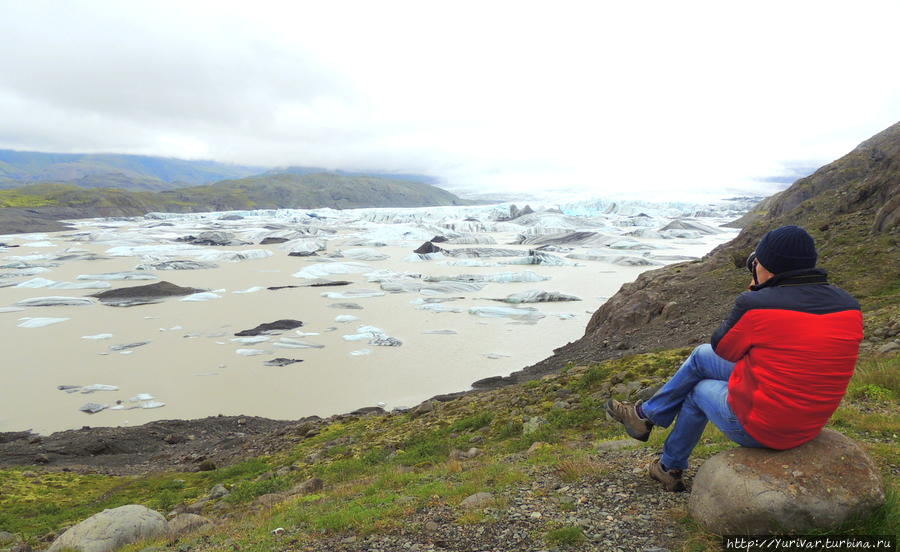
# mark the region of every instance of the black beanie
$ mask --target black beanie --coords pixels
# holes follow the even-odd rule
[[[795,226],[784,226],[771,231],[764,235],[756,249],[756,256],[760,264],[774,274],[779,274],[793,270],[814,268],[817,260],[817,254],[813,238],[802,228]]]

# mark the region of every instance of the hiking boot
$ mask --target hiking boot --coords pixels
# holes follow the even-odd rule
[[[642,402],[640,401],[635,404],[622,403],[614,399],[610,399],[606,404],[606,412],[615,420],[622,423],[627,433],[632,437],[641,441],[647,441],[650,435],[653,423],[648,420],[639,417],[636,410],[636,406]]]
[[[672,492],[682,492],[686,490],[682,477],[682,470],[669,469],[665,471],[659,459],[655,459],[649,466],[649,473],[651,478],[661,483],[666,490]]]

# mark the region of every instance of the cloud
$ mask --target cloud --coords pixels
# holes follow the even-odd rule
[[[609,4],[590,2],[530,3],[333,2],[315,3],[39,2],[5,3],[0,9],[0,32],[13,47],[0,51],[4,70],[0,75],[0,147],[57,151],[108,151],[209,158],[243,163],[430,172],[457,188],[509,190],[583,189],[586,194],[685,194],[756,186],[756,176],[784,173],[790,163],[827,162],[895,121],[900,109],[900,75],[892,71],[893,25],[900,11],[894,2],[759,2],[750,7],[718,2]]]

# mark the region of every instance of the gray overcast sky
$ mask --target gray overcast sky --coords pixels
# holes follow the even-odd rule
[[[513,2],[345,1],[268,2],[0,0],[0,147],[43,151],[135,153],[269,165],[302,165],[431,173],[456,186],[484,191],[568,189],[585,195],[671,198],[748,189],[755,177],[783,174],[791,164],[818,165],[843,155],[858,143],[900,119],[900,82],[896,54],[900,1],[773,1]]]

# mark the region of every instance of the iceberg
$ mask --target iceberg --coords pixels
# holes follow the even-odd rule
[[[102,334],[89,335],[80,337],[83,339],[94,340],[102,340],[111,339],[114,335],[110,333],[100,333]]]
[[[180,301],[191,302],[201,302],[221,298],[221,296],[215,293],[209,292],[201,292],[189,295],[180,299]]]
[[[269,351],[259,349],[247,348],[240,348],[235,351],[237,355],[248,356],[254,356],[266,354],[270,354]]]
[[[512,294],[502,299],[495,299],[503,302],[515,304],[526,303],[548,302],[569,301],[581,301],[582,299],[576,296],[563,294],[555,291],[550,292],[538,290],[530,290],[528,291]]]
[[[93,300],[87,298],[79,297],[50,296],[44,297],[37,297],[20,300],[14,304],[15,306],[28,307],[72,306],[89,306],[94,304]]]
[[[78,280],[92,280],[96,281],[119,280],[158,280],[157,276],[143,272],[118,272],[114,273],[110,273],[87,275],[80,275],[75,278]]]
[[[462,309],[445,305],[441,303],[429,303],[416,307],[420,310],[424,310],[437,313],[461,313]]]
[[[254,286],[243,290],[237,290],[232,292],[232,293],[239,294],[245,294],[254,293],[262,290],[266,288],[259,286]]]
[[[319,294],[322,296],[331,299],[346,299],[361,298],[378,297],[386,295],[383,291],[369,290],[361,289],[359,290],[352,290],[345,292],[323,292]]]
[[[497,282],[501,283],[524,282],[536,282],[548,280],[550,277],[543,276],[531,271],[525,271],[521,272],[506,272],[490,274],[463,274],[455,276],[433,276],[425,277],[426,281],[452,281],[475,282]]]
[[[94,384],[86,386],[80,388],[81,394],[90,394],[97,391],[118,391],[119,387],[111,385],[101,384]]]
[[[335,322],[343,323],[347,323],[360,320],[359,317],[358,317],[351,315],[337,315],[339,316],[335,317]]]
[[[341,256],[359,261],[379,261],[389,259],[389,255],[382,253],[370,248],[357,248],[353,249],[349,249],[340,251]]]
[[[280,338],[280,340],[274,343],[273,342],[273,346],[281,348],[292,348],[296,349],[313,348],[319,349],[324,347],[324,345],[317,344],[313,344],[299,340],[294,339],[290,338]]]
[[[248,337],[243,337],[233,338],[229,341],[243,344],[251,344],[264,342],[269,341],[270,338],[266,336],[252,336]]]
[[[110,282],[96,281],[72,282],[58,282],[43,278],[38,277],[27,281],[19,283],[16,287],[31,288],[67,289],[71,290],[78,289],[105,289],[111,287]]]
[[[508,307],[489,307],[477,306],[469,308],[469,313],[478,316],[493,318],[498,318],[502,317],[529,322],[534,322],[546,316],[532,307],[520,307],[516,308]]]
[[[317,263],[306,267],[302,270],[293,274],[294,277],[306,279],[316,279],[338,274],[360,274],[372,271],[372,267],[363,263],[351,262],[342,263],[336,262],[334,263]]]

